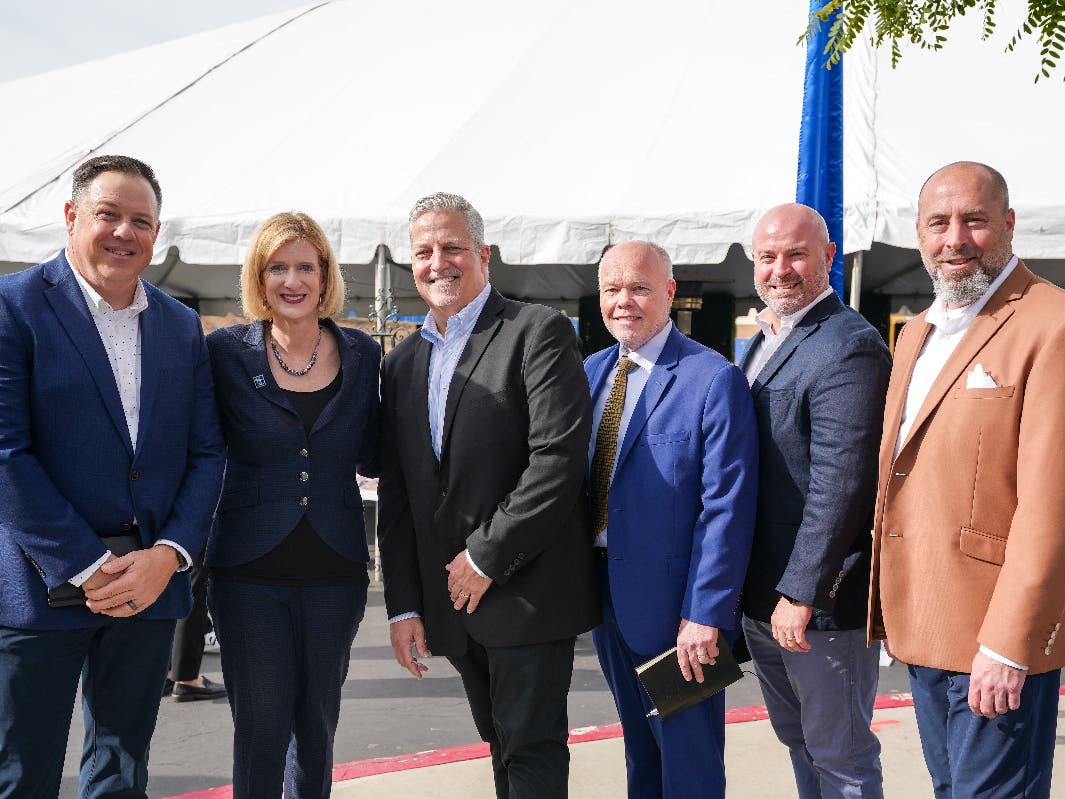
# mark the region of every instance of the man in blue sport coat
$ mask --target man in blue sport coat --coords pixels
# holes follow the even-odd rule
[[[744,630],[776,735],[790,750],[800,799],[882,797],[879,743],[870,726],[877,683],[879,650],[866,647],[865,628],[870,566],[872,516],[877,480],[877,454],[891,358],[879,333],[856,312],[844,306],[829,284],[828,274],[835,250],[822,217],[808,206],[789,204],[770,209],[757,224],[753,238],[755,288],[768,307],[758,315],[760,328],[742,362],[754,399],[760,438],[758,513],[750,565],[743,592]]]
[[[684,678],[702,681],[702,667],[715,661],[720,636],[733,638],[739,626],[739,597],[753,535],[757,462],[757,434],[749,390],[741,372],[719,354],[687,338],[672,325],[669,314],[676,287],[668,254],[654,244],[636,241],[615,246],[604,255],[599,270],[600,303],[605,324],[619,344],[589,357],[585,364],[594,404],[591,470],[594,531],[603,602],[603,623],[593,631],[593,639],[623,725],[630,797],[724,797],[724,693],[664,721],[645,715],[653,709],[635,674],[634,667],[674,646]]]
[[[69,244],[55,259],[0,280],[0,586],[0,798],[51,799],[58,796],[67,737],[79,676],[82,683],[85,736],[78,795],[83,798],[146,797],[148,751],[168,662],[175,620],[188,614],[192,597],[184,571],[201,550],[221,485],[223,450],[215,411],[209,362],[198,315],[139,278],[151,259],[158,228],[161,193],[151,168],[125,156],[101,156],[85,162],[74,171],[72,199],[64,206]],[[71,607],[49,607],[47,593],[68,583],[81,587],[87,599]],[[138,537],[141,548],[117,558],[100,539],[121,535]]]

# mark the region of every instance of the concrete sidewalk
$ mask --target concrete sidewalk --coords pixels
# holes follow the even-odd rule
[[[480,758],[352,779],[334,784],[334,799],[368,799],[418,797],[429,799],[474,799],[494,796],[488,759]],[[789,799],[796,796],[789,756],[776,739],[768,720],[726,724],[727,795],[736,799]],[[891,799],[914,799],[931,795],[931,785],[924,765],[913,708],[904,706],[879,709],[875,712],[873,727],[882,741],[882,762],[885,779],[885,796]],[[625,769],[623,747],[620,737],[571,745],[570,795],[576,799],[618,799],[625,796]],[[1059,734],[1056,758],[1062,764],[1065,727],[1059,716]],[[1065,799],[1065,779],[1057,780],[1052,796]]]

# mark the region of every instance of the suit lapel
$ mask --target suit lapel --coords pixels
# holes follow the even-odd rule
[[[616,470],[618,470],[632,448],[636,439],[646,425],[649,418],[675,379],[674,370],[679,360],[682,334],[674,327],[671,331],[645,386],[633,409],[617,460]]]
[[[601,391],[604,390],[606,381],[613,367],[618,361],[620,349],[620,345],[613,345],[599,361],[593,372],[588,375],[591,397],[594,404]]]
[[[444,458],[457,407],[466,385],[502,322],[499,318],[504,306],[502,297],[493,288],[466,345],[463,349],[448,389],[441,438],[441,463]],[[426,376],[429,371],[427,362]]]
[[[259,393],[270,402],[284,410],[298,421],[298,414],[284,393],[277,384],[273,376],[267,359],[265,339],[265,323],[257,320],[249,326],[243,338],[243,345],[239,352],[240,358],[248,380]]]
[[[311,429],[312,435],[331,421],[335,416],[339,407],[343,404],[357,376],[361,355],[355,348],[350,345],[333,320],[329,319],[322,319],[323,326],[333,334],[337,344],[341,370],[341,386],[322,410]]]
[[[777,350],[773,354],[760,371],[751,387],[753,396],[757,397],[762,390],[788,361],[803,341],[819,329],[822,322],[842,305],[837,295],[834,293],[819,302],[807,312]]]
[[[139,315],[141,348],[140,365],[141,378],[140,397],[140,410],[138,420],[138,440],[136,451],[140,452],[147,437],[142,432],[150,429],[151,420],[158,391],[160,369],[164,365],[162,340],[163,328],[159,303],[149,296],[147,307]]]
[[[412,357],[412,378],[403,386],[411,416],[405,421],[416,429],[420,447],[427,458],[431,458],[435,464],[437,460],[433,449],[431,431],[429,424],[429,407],[428,396],[429,364],[433,345],[419,333],[415,333],[414,350]]]
[[[131,456],[133,455],[133,447],[113,372],[97,328],[92,318],[82,291],[63,257],[50,261],[44,272],[46,280],[53,284],[44,294],[75,349],[84,361],[115,427]]]
[[[976,317],[935,380],[913,422],[907,441],[903,443],[903,450],[915,438],[918,431],[946,395],[965,369],[998,330],[1013,313],[1011,302],[1019,297],[1032,278],[1031,273],[1019,262],[1010,276]]]
[[[886,400],[881,457],[881,462],[890,465],[893,459],[905,404],[905,399],[918,355],[922,349],[925,341],[933,326],[925,321],[924,313],[906,323],[907,332],[904,338],[897,340],[895,351],[893,355],[893,369]]]
[[[746,374],[747,368],[754,354],[758,347],[764,340],[764,335],[760,329],[749,341],[749,343],[738,366]]]

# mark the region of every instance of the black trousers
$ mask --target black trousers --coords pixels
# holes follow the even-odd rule
[[[466,655],[448,658],[461,676],[477,729],[482,739],[490,745],[497,799],[567,799],[569,761],[567,701],[573,669],[575,637],[558,641],[512,647],[485,647],[470,639]]]
[[[207,571],[201,560],[190,567],[189,572],[193,597],[192,609],[187,617],[177,622],[175,630],[171,657],[170,678],[175,681],[192,681],[197,679],[200,673],[204,649],[205,635],[209,628],[208,622],[207,591]]]

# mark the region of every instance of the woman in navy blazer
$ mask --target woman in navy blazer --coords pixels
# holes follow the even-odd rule
[[[330,794],[333,742],[351,645],[366,607],[368,553],[357,474],[377,475],[380,347],[363,332],[337,326],[329,317],[340,310],[344,296],[343,278],[322,229],[303,213],[282,213],[268,219],[256,233],[241,271],[241,298],[245,314],[257,321],[219,329],[208,337],[220,417],[227,447],[226,479],[205,561],[210,571],[209,598],[221,649],[222,668],[234,722],[234,798],[270,799],[284,795],[290,799],[317,799]]]

